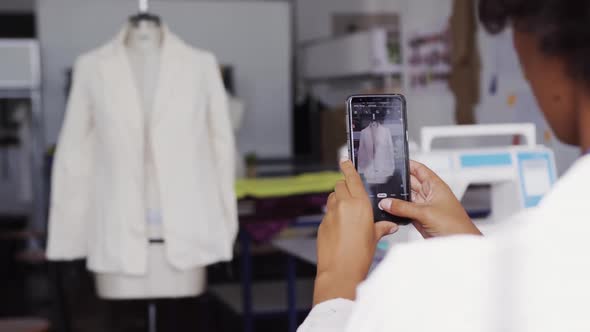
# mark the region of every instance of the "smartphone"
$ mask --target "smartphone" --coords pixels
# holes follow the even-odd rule
[[[353,95],[347,99],[347,131],[349,155],[361,177],[373,206],[374,217],[375,221],[390,221],[402,225],[406,225],[410,223],[409,219],[394,216],[380,209],[378,205],[380,201],[386,198],[392,198],[410,201],[411,197],[406,102],[405,98],[399,94],[390,95]]]

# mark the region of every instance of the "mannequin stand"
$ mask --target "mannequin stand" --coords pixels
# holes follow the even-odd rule
[[[157,305],[155,301],[150,301],[148,304],[148,320],[147,324],[148,328],[148,332],[157,332]]]
[[[147,332],[158,332],[158,327],[169,326],[168,320],[174,325],[177,318],[169,319],[169,315],[176,316],[176,310],[170,310],[169,307],[174,307],[176,302],[183,303],[184,299],[199,297],[205,293],[206,285],[206,268],[197,268],[186,271],[181,271],[171,266],[166,257],[164,240],[151,239],[149,247],[148,262],[148,270],[145,276],[133,276],[114,274],[94,274],[99,298],[112,301],[141,300]],[[166,327],[167,330],[175,330]]]

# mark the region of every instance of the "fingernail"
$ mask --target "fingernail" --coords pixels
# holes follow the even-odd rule
[[[382,210],[390,210],[392,205],[393,200],[391,199],[383,199],[385,200],[381,200],[379,204],[379,208]]]
[[[393,226],[392,227],[389,232],[390,235],[395,233],[399,230],[399,226],[396,224]]]
[[[349,161],[349,158],[345,156],[343,157],[341,157],[340,162],[341,164],[346,162]]]

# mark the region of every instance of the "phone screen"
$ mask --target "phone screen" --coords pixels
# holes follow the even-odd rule
[[[394,198],[408,201],[412,198],[409,177],[409,164],[405,99],[400,95],[388,95],[384,96],[353,96],[348,100],[349,153],[364,183],[369,197],[372,201],[375,221],[390,221],[402,224],[408,224],[409,220],[402,218],[395,217],[379,209],[378,205],[381,200],[387,198]]]

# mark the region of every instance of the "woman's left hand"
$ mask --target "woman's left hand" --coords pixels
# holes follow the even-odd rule
[[[328,200],[327,211],[318,231],[318,260],[317,273],[314,291],[314,304],[337,298],[354,299],[356,288],[366,277],[372,262],[378,241],[386,235],[395,233],[399,228],[396,224],[389,222],[374,223],[372,206],[361,179],[351,161],[345,161],[340,166],[346,180],[341,181],[336,185],[335,192],[331,194]]]

